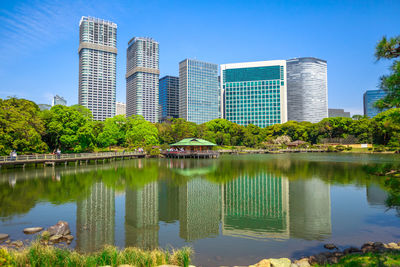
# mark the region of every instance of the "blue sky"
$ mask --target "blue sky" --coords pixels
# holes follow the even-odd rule
[[[384,35],[391,36],[400,35],[400,1],[349,1],[331,0],[311,1],[274,1],[270,0],[224,1],[210,0],[194,1],[156,1],[152,0],[142,1],[40,0],[0,0],[0,98],[11,96],[30,99],[38,103],[50,103],[53,95],[58,94],[65,97],[69,104],[76,104],[78,97],[78,67],[79,21],[82,16],[93,16],[113,21],[118,24],[117,43],[118,50],[117,65],[117,100],[125,102],[125,71],[127,42],[134,36],[147,36],[160,42],[160,75],[178,75],[178,62],[185,58],[193,58],[218,64],[291,58],[310,56],[328,60],[328,100],[330,108],[344,108],[353,114],[362,112],[362,93],[368,89],[376,89],[380,76],[388,72],[389,61],[376,62],[373,55],[375,44]]]

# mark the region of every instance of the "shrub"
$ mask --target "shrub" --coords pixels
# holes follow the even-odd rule
[[[6,249],[2,248],[1,250],[0,248],[0,266],[9,267],[11,267],[13,261],[11,256]]]
[[[335,148],[332,146],[328,146],[327,151],[328,152],[335,152]]]
[[[335,148],[336,151],[343,151],[347,148],[345,146],[341,145],[337,145]]]
[[[347,151],[351,151],[353,148],[354,147],[348,146],[346,148]]]
[[[374,150],[372,151],[377,152],[384,152],[385,151],[385,147],[382,145],[378,145],[380,146],[374,147]]]

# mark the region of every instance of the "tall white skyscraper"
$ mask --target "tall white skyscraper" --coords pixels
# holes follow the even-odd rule
[[[147,120],[154,123],[158,121],[159,114],[158,110],[159,102],[159,49],[159,43],[150,38],[134,37],[128,43],[127,55],[126,92],[126,109],[127,117],[134,115],[142,115]]]
[[[82,17],[80,21],[80,32],[79,59],[79,104],[91,110],[93,115],[93,120],[103,120],[115,116],[116,94],[116,62],[117,50],[116,46],[117,34],[117,25],[112,22],[90,17]]]
[[[287,96],[288,120],[299,121],[297,122],[306,121],[316,123],[328,117],[328,103],[327,68],[327,61],[310,57],[287,59]]]

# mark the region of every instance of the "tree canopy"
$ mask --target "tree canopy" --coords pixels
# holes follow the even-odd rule
[[[385,35],[378,43],[376,47],[375,54],[376,59],[379,60],[384,59],[393,60],[393,63],[390,69],[391,71],[390,75],[385,75],[380,78],[380,88],[387,93],[386,97],[376,102],[376,106],[381,109],[394,108],[392,107],[399,108],[400,106],[400,61],[396,59],[400,56],[400,36],[394,37],[388,39]]]

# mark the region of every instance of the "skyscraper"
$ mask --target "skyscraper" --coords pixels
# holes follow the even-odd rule
[[[96,18],[88,17],[82,17],[80,21],[80,32],[79,59],[79,104],[91,110],[93,115],[93,120],[104,120],[115,115],[116,91],[116,62],[117,50],[116,46],[117,34],[117,26],[115,23]]]
[[[62,97],[57,95],[55,97],[54,95],[52,102],[52,106],[58,105],[62,105],[66,106],[67,105],[67,101]]]
[[[159,104],[161,111],[161,118],[159,119],[164,119],[168,117],[175,118],[179,118],[179,78],[172,76],[165,76],[159,80]]]
[[[158,122],[159,73],[159,43],[150,38],[134,37],[128,43],[127,55],[126,82],[126,109],[127,117],[134,115],[142,115],[147,120],[151,122]]]
[[[314,123],[321,121],[323,119],[328,117],[328,109],[327,74],[327,61],[310,57],[287,59],[287,96],[288,120],[300,121],[308,121]]]
[[[226,64],[221,65],[221,86],[224,96],[221,101],[226,101],[221,105],[225,106],[222,113],[226,119],[240,125],[244,125],[253,124],[260,127],[264,127],[278,123],[283,123],[287,121],[286,88],[286,60],[274,60],[272,61],[266,61]]]
[[[210,63],[189,59],[185,59],[179,63],[179,117],[195,123],[200,124],[214,119],[219,118],[219,106],[218,99],[220,94],[218,84],[218,65]]]
[[[368,118],[372,118],[376,116],[377,114],[381,112],[379,109],[374,106],[375,102],[385,97],[387,94],[385,91],[381,90],[368,90],[364,93],[363,97],[364,115],[370,117]]]

